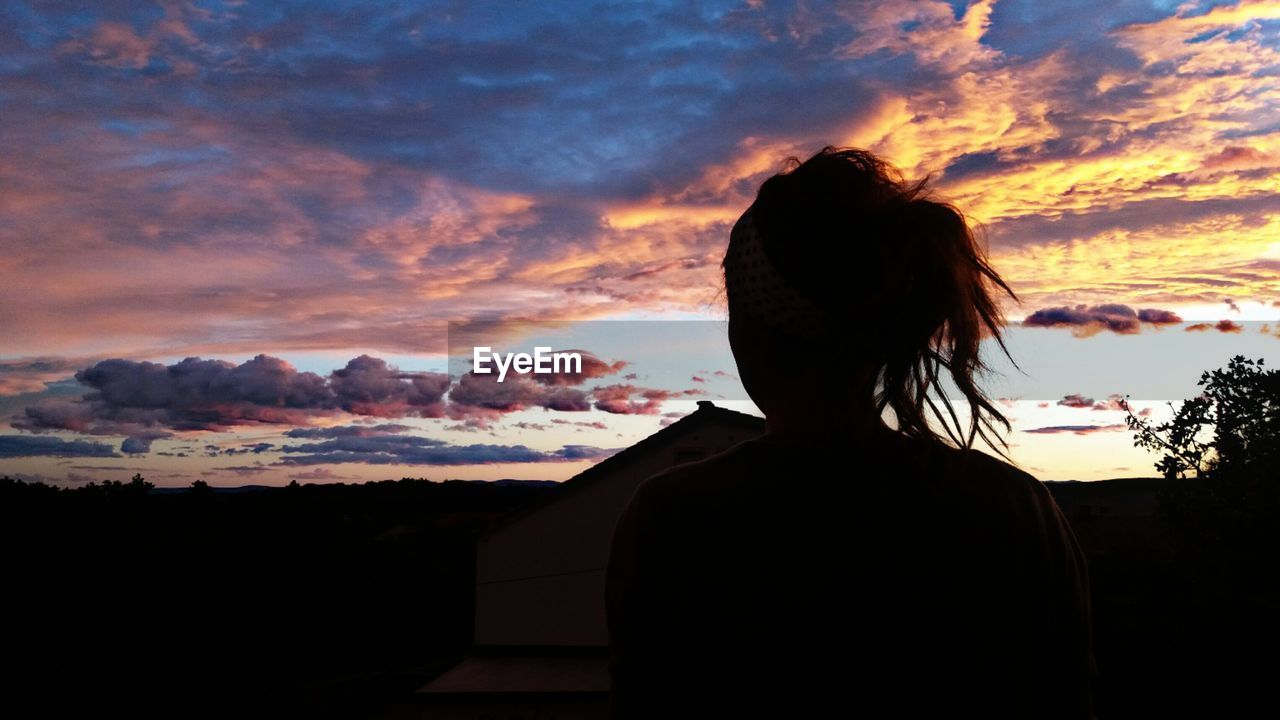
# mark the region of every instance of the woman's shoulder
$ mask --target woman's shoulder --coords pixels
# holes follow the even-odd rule
[[[1047,495],[1047,489],[1036,476],[1010,461],[976,447],[957,447],[938,441],[912,438],[907,442],[916,444],[910,452],[918,456],[928,456],[927,467],[933,472],[963,483],[968,486],[986,489],[1000,489],[1036,496]]]
[[[1045,534],[1059,535],[1066,521],[1048,486],[1032,473],[1006,460],[976,448],[961,449],[951,448],[951,452],[961,459],[962,475],[956,484],[966,492],[978,497],[983,505],[997,509],[1013,520],[1026,531],[1039,535]]]
[[[1054,506],[1053,497],[1045,483],[1031,473],[1007,461],[977,449],[970,449],[972,466],[978,470],[975,474],[985,477],[998,484],[1008,492],[1013,493],[1038,506]]]
[[[688,506],[703,501],[714,504],[728,495],[758,490],[765,494],[778,492],[777,483],[795,484],[803,475],[810,488],[828,484],[815,482],[823,478],[834,478],[843,483],[861,484],[862,491],[885,485],[931,485],[965,505],[973,501],[985,506],[1011,506],[1016,512],[1042,512],[1057,511],[1047,486],[1033,474],[1004,459],[977,448],[959,448],[936,441],[908,437],[895,432],[875,437],[876,443],[859,446],[859,451],[868,457],[851,457],[849,447],[818,449],[781,447],[763,438],[748,440],[707,458],[667,468],[640,482],[632,501],[652,510],[660,506]],[[847,472],[840,471],[840,462],[844,462]],[[804,456],[810,451],[823,457]]]
[[[746,479],[751,469],[757,468],[762,455],[759,440],[752,439],[739,443],[725,450],[702,459],[673,466],[657,473],[642,481],[636,492],[637,496],[644,496],[655,500],[710,495],[731,490]]]
[[[919,488],[936,501],[951,505],[958,511],[986,514],[1026,516],[1058,512],[1047,486],[1033,474],[1010,461],[985,450],[974,447],[960,447],[931,438],[899,436],[900,445],[891,450],[890,454],[909,458],[901,473],[913,479],[912,485]]]
[[[962,453],[971,477],[1000,485],[1012,489],[1021,490],[1033,495],[1048,494],[1044,484],[1033,474],[1009,461],[977,448],[957,449],[957,452]]]
[[[710,517],[704,512],[727,496],[733,494],[735,484],[740,482],[743,468],[749,466],[748,457],[755,448],[748,441],[705,459],[673,466],[650,476],[640,482],[623,510],[615,533],[620,536],[642,534],[651,539],[678,534],[682,525],[680,518]]]

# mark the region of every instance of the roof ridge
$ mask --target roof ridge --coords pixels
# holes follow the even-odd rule
[[[540,502],[518,509],[499,518],[480,534],[480,539],[486,538],[509,526],[518,520],[558,501],[564,493],[588,483],[622,461],[674,434],[676,429],[695,421],[699,422],[715,417],[736,422],[748,423],[763,430],[765,418],[718,406],[709,400],[699,400],[697,409],[629,446],[561,482],[558,490]]]

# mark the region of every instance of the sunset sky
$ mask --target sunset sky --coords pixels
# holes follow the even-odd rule
[[[991,383],[1015,420],[1013,459],[1044,480],[1151,475],[1153,458],[1134,448],[1114,396],[1127,394],[1158,418],[1165,401],[1193,396],[1198,374],[1235,356],[1280,357],[1280,2],[796,2],[616,3],[464,2],[14,2],[0,5],[0,474],[67,485],[143,474],[158,485],[232,485],[419,477],[564,479],[691,411],[698,398],[749,411],[725,342],[719,266],[733,222],[788,156],[806,157],[827,144],[868,147],[913,177],[932,175],[939,193],[984,225],[992,261],[1023,301],[1006,307],[1016,370]],[[581,377],[495,386],[447,373],[450,323],[522,319],[588,321],[553,339],[594,354]],[[825,402],[819,368],[813,401]]]

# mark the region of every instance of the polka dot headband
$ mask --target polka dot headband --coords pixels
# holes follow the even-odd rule
[[[749,208],[734,226],[724,261],[726,289],[736,306],[765,324],[786,334],[811,339],[819,338],[824,332],[824,312],[818,305],[790,285],[777,271],[765,251],[762,237],[752,217],[752,212]]]

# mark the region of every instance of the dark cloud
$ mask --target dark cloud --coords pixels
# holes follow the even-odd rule
[[[1244,328],[1239,324],[1233,321],[1224,319],[1215,324],[1214,327],[1217,331],[1225,333],[1241,333]]]
[[[290,454],[280,460],[281,465],[311,465],[337,463],[428,465],[448,466],[505,463],[538,463],[598,459],[617,451],[578,445],[565,446],[555,451],[540,451],[521,445],[507,445],[485,444],[453,445],[436,439],[407,435],[389,435],[363,438],[350,437],[283,447],[282,452]]]
[[[340,407],[344,410],[355,414],[382,417],[401,417],[416,415],[427,417],[443,417],[443,396],[450,386],[447,373],[405,372],[387,364],[384,360],[366,355],[362,355],[349,361],[345,367],[332,373],[329,385]]]
[[[1222,333],[1241,333],[1244,327],[1235,322],[1224,318],[1216,323],[1198,323],[1187,326],[1185,330],[1189,332],[1202,332],[1210,330],[1215,330]]]
[[[67,440],[57,437],[17,435],[0,435],[0,458],[34,457],[39,456],[66,457],[121,457],[112,446],[102,443],[79,440]]]
[[[1183,322],[1182,318],[1172,311],[1157,309],[1142,309],[1138,311],[1138,318],[1140,322],[1156,325],[1176,324]]]
[[[455,429],[483,430],[507,413],[533,408],[562,412],[586,412],[594,406],[612,413],[653,414],[666,399],[691,395],[698,391],[670,391],[615,384],[588,390],[570,384],[615,374],[628,364],[624,361],[604,362],[585,352],[582,372],[544,380],[535,375],[510,377],[498,383],[496,375],[464,374],[452,389],[445,374],[402,371],[380,359],[362,354],[326,377],[298,370],[281,359],[260,355],[239,365],[224,361],[189,358],[172,365],[121,359],[100,361],[76,373],[76,379],[90,390],[82,399],[56,398],[25,407],[12,426],[34,432],[65,430],[98,435],[126,435],[122,450],[129,454],[148,453],[153,439],[172,437],[175,431],[219,431],[250,425],[302,424],[284,433],[294,439],[331,439],[379,437],[403,432],[408,426],[390,423],[328,427],[304,427],[314,421],[347,413],[369,417],[449,417],[461,422]],[[206,456],[265,452],[271,444],[235,448],[205,447]]]
[[[551,454],[557,457],[568,461],[585,460],[599,460],[610,456],[618,452],[619,448],[607,449],[593,446],[579,445],[566,445]]]
[[[1070,3],[1046,3],[1035,0],[1001,0],[993,10],[1000,17],[983,37],[983,43],[1019,56],[1035,57],[1058,50],[1066,44],[1088,43],[1090,52],[1081,54],[1082,64],[1096,72],[1098,52],[1106,53],[1104,68],[1118,62],[1133,63],[1129,57],[1115,57],[1115,48],[1097,41],[1107,32],[1127,23],[1154,21],[1166,15],[1158,4],[1139,0],[1082,0]],[[1081,18],[1089,18],[1091,22],[1081,22]]]
[[[270,468],[264,465],[256,464],[254,465],[230,466],[216,468],[216,470],[223,472],[229,472],[241,476],[252,476],[267,472]]]
[[[1102,432],[1111,432],[1127,430],[1127,424],[1110,424],[1106,425],[1072,425],[1050,426],[1022,430],[1022,432],[1034,434],[1064,434],[1087,435]]]
[[[151,444],[153,440],[173,437],[172,433],[160,430],[148,430],[130,436],[123,441],[121,447],[121,452],[131,454],[142,454],[149,453],[151,449]]]
[[[259,443],[245,444],[237,447],[223,448],[213,454],[228,456],[252,454],[261,454],[275,447],[272,443],[260,442]]]
[[[375,425],[349,425],[319,428],[296,428],[286,431],[284,435],[291,438],[300,439],[320,439],[344,437],[366,437],[370,436],[402,433],[411,429],[409,426],[391,423],[386,423]]]
[[[1045,308],[1035,311],[1024,319],[1023,325],[1028,327],[1069,328],[1077,335],[1088,336],[1104,330],[1120,334],[1135,334],[1140,332],[1142,324],[1162,325],[1182,322],[1177,314],[1167,310],[1153,309],[1134,310],[1131,306],[1120,304],[1105,304],[1089,306],[1081,304],[1070,307],[1065,306]]]
[[[171,365],[120,359],[103,360],[74,374],[78,381],[92,390],[80,400],[57,398],[28,406],[11,424],[28,431],[67,430],[99,435],[130,435],[129,452],[141,452],[150,445],[143,438],[169,437],[158,433],[158,427],[176,431],[208,430],[215,431],[253,424],[306,424],[313,420],[342,413],[381,417],[441,416],[448,380],[445,374],[403,372],[381,360],[363,354],[326,378],[311,372],[301,372],[282,359],[260,355],[240,364],[192,357]]]
[[[461,418],[474,413],[491,417],[524,409],[541,407],[550,410],[578,412],[589,410],[591,405],[586,391],[578,388],[542,384],[531,379],[532,375],[509,376],[502,382],[498,382],[496,374],[479,375],[469,372],[460,377],[458,382],[449,393],[449,411],[451,416]]]
[[[1101,401],[1079,394],[1070,394],[1059,400],[1056,405],[1078,409],[1087,409],[1095,411],[1116,411],[1125,409],[1125,397],[1120,394],[1113,394]]]
[[[170,366],[155,363],[116,359],[102,361],[76,373],[77,379],[96,390],[98,398],[112,407],[173,411],[199,424],[202,415],[215,406],[238,406],[246,409],[242,417],[256,420],[264,408],[311,409],[326,407],[331,403],[331,395],[322,377],[312,372],[299,372],[283,359],[259,355],[239,365],[224,361],[190,357]],[[229,417],[242,416],[234,410]]]
[[[86,433],[101,430],[100,434],[121,434],[107,431],[115,428],[105,428],[101,425],[96,424],[95,405],[85,401],[61,399],[43,401],[25,408],[22,415],[16,416],[11,423],[13,427],[39,433],[48,430],[67,430]]]

